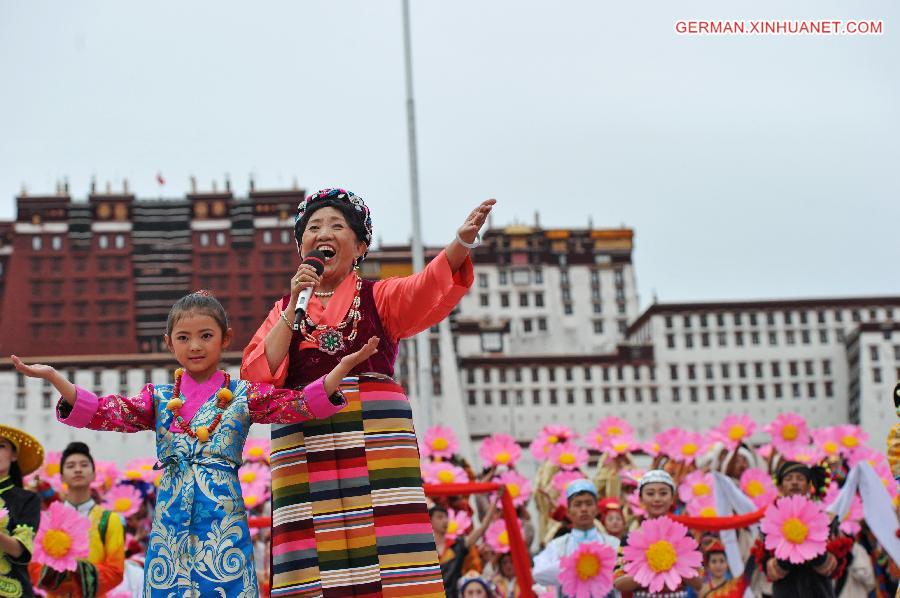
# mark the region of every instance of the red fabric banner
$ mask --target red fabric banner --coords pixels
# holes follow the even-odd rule
[[[681,523],[691,529],[703,531],[717,531],[729,529],[738,529],[747,527],[761,520],[765,513],[767,506],[757,511],[742,515],[738,515],[722,517],[695,517],[670,514],[669,517],[675,521]]]
[[[506,526],[510,544],[510,552],[513,562],[518,587],[522,598],[536,598],[532,589],[533,583],[530,558],[522,536],[515,508],[511,498],[508,493],[504,492],[501,497],[501,503],[503,516]],[[424,485],[425,494],[430,497],[445,496],[460,496],[496,492],[502,485],[497,483],[463,483],[454,484]]]

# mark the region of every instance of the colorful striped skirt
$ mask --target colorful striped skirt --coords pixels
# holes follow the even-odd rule
[[[356,378],[346,378],[341,385],[349,405],[334,417],[297,424],[272,426],[272,478],[273,504],[271,596],[276,597],[444,597],[444,590],[422,484],[418,452],[410,405],[401,387],[390,378],[366,374]]]

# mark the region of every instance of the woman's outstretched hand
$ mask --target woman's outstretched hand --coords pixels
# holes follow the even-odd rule
[[[330,371],[326,376],[324,382],[326,392],[330,395],[334,393],[338,389],[342,379],[350,373],[355,367],[364,362],[377,352],[378,345],[380,341],[380,337],[372,337],[357,351],[343,357],[335,368]]]
[[[489,199],[484,201],[469,214],[461,227],[457,230],[457,234],[465,243],[473,243],[477,235],[486,221],[493,207],[496,203],[496,199]]]

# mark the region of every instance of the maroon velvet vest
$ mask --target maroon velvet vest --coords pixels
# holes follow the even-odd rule
[[[377,312],[373,291],[375,281],[363,280],[360,292],[360,311],[361,317],[358,323],[356,338],[351,343],[344,339],[345,345],[349,345],[345,350],[334,355],[330,355],[315,348],[300,349],[300,344],[303,339],[299,330],[294,332],[288,355],[289,360],[285,388],[299,388],[326,374],[335,367],[343,356],[359,350],[371,336],[378,336],[380,340],[378,350],[374,355],[351,371],[351,375],[373,372],[393,377],[395,363],[398,352],[398,344],[389,338]],[[284,297],[282,303],[282,310],[286,307],[290,297]],[[349,333],[349,326],[342,331],[345,335]]]

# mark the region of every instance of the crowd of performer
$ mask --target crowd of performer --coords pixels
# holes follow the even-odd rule
[[[818,597],[891,596],[896,591],[900,553],[897,519],[900,438],[892,437],[889,451],[851,424],[811,430],[797,414],[783,413],[763,428],[749,416],[731,415],[713,430],[668,429],[651,439],[637,439],[628,422],[599,413],[596,427],[582,437],[563,426],[548,426],[523,449],[516,439],[498,434],[482,440],[474,464],[462,459],[453,430],[435,426],[418,443],[409,401],[392,376],[400,342],[445,319],[474,282],[470,253],[495,202],[483,201],[466,218],[453,239],[421,272],[405,277],[369,282],[356,274],[372,240],[372,214],[362,198],[344,189],[324,189],[301,201],[294,228],[300,266],[243,353],[239,378],[220,369],[219,358],[234,336],[223,306],[208,292],[190,292],[171,307],[163,339],[177,364],[169,384],[146,384],[136,396],[99,396],[75,385],[53,367],[11,357],[20,374],[45,380],[60,392],[55,417],[63,425],[100,431],[154,433],[157,455],[127,463],[97,461],[88,445],[76,442],[47,453],[31,433],[0,424],[0,596],[255,596],[268,591],[280,598],[366,596],[392,598],[547,596],[721,597],[728,596]],[[271,443],[251,438],[253,423],[272,423]]]

